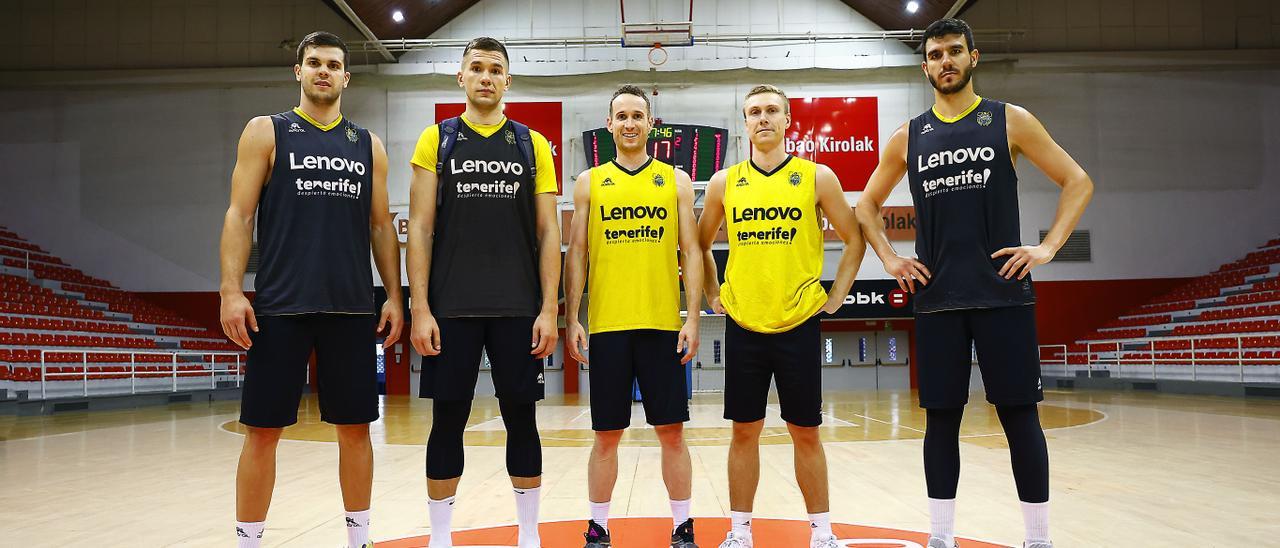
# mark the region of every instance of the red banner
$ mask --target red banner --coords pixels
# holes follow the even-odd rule
[[[787,135],[786,149],[788,153],[826,165],[834,171],[845,191],[862,191],[879,161],[878,103],[876,97],[829,97],[825,98],[790,98],[792,122]]]
[[[546,137],[549,142],[554,160],[557,182],[558,193],[562,191],[563,172],[560,152],[562,141],[562,102],[509,102],[504,104],[504,113],[508,118],[522,123]],[[461,115],[465,109],[465,103],[436,103],[435,118],[437,122],[452,117]]]

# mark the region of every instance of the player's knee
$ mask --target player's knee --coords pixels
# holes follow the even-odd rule
[[[597,451],[614,451],[620,443],[620,441],[624,434],[624,430],[608,430],[606,431],[595,431],[594,436],[594,449]]]
[[[335,430],[339,446],[344,447],[348,447],[370,445],[369,424],[354,424],[352,425],[335,425]]]
[[[733,443],[757,443],[763,428],[763,420],[758,421],[746,422],[734,422],[732,430]]]
[[[244,450],[256,453],[262,453],[274,451],[283,432],[283,428],[263,428],[249,426],[247,430],[245,439]]]
[[[680,448],[684,443],[683,428],[683,424],[677,422],[676,424],[660,425],[655,426],[655,432],[662,447],[668,449]]]
[[[788,429],[794,445],[799,448],[813,449],[821,446],[821,441],[818,427],[800,426],[788,424]]]

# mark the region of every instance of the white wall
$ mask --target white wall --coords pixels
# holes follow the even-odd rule
[[[979,93],[1027,106],[1094,178],[1098,190],[1079,227],[1093,231],[1093,262],[1048,264],[1037,273],[1040,280],[1144,278],[1199,275],[1238,257],[1277,233],[1275,196],[1280,179],[1280,137],[1280,71],[1268,67],[1267,52],[1036,54],[984,57],[976,80]],[[0,224],[7,224],[81,268],[130,289],[154,291],[213,291],[218,285],[217,245],[239,133],[250,116],[283,111],[296,104],[298,91],[288,67],[100,72],[0,73],[0,109],[11,130],[0,134],[0,158],[11,176],[1,181]],[[602,125],[608,98],[620,83],[639,83],[658,90],[653,111],[668,122],[708,124],[730,128],[729,162],[742,160],[746,149],[738,106],[747,88],[761,82],[779,83],[793,96],[877,96],[881,140],[932,103],[932,93],[907,49],[895,42],[893,54],[862,70],[824,70],[815,58],[858,57],[833,45],[785,56],[788,48],[751,51],[749,55],[790,71],[747,69],[638,72],[618,47],[585,48],[594,61],[573,62],[512,52],[515,80],[508,101],[557,100],[564,103],[561,181],[568,182],[585,167],[579,134]],[[442,62],[432,71],[429,54],[409,54],[401,64],[359,68],[344,98],[344,114],[383,137],[390,157],[389,188],[393,206],[407,206],[410,154],[422,129],[432,123],[435,103],[464,100],[451,75],[457,61]],[[554,0],[554,9],[529,11],[528,1],[485,0],[440,31],[436,37],[470,37],[482,30],[499,37],[616,34],[617,4],[574,0]],[[748,6],[726,0],[695,3],[698,32],[875,30],[874,26],[837,0],[795,0],[779,15],[780,1],[755,0]],[[1052,222],[1057,189],[1026,161],[1021,166],[1023,241],[1030,243]],[[692,68],[732,68],[731,52],[709,46],[687,50]],[[642,17],[677,19],[679,2],[627,2]],[[878,259],[869,253],[859,276],[884,278]],[[906,185],[899,185],[888,204],[910,205]],[[613,72],[557,76],[587,67]],[[833,275],[837,253],[828,252],[826,277]],[[914,245],[900,241],[898,251],[909,255]]]
[[[618,3],[593,0],[483,0],[430,36],[434,39],[470,39],[481,35],[504,38],[620,37],[622,15]],[[895,57],[910,54],[912,49],[895,40],[852,43],[791,43],[783,45],[745,44],[704,44],[697,42],[691,47],[667,47],[668,61],[654,68],[659,71],[718,71],[745,67],[774,70],[817,67],[839,69],[878,67],[894,64]],[[701,0],[693,4],[693,36],[749,34],[883,32],[881,28],[838,0]],[[521,47],[510,50],[513,59],[526,62],[516,73],[527,75],[593,74],[623,70],[649,70],[648,48]],[[681,0],[640,0],[626,2],[625,19],[628,23],[689,21],[689,2]],[[460,50],[436,49],[407,53],[391,71],[453,74]]]

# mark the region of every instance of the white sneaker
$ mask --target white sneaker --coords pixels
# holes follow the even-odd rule
[[[1048,542],[1042,542],[1024,543],[1024,548],[1053,548],[1052,541]]]
[[[930,537],[927,548],[957,548],[959,544],[955,544],[948,546],[943,539],[936,537]]]
[[[731,530],[726,537],[724,541],[720,544],[719,548],[751,548],[753,547],[751,535],[738,535]]]
[[[830,535],[818,538],[815,538],[811,540],[810,548],[843,548],[836,542],[837,538],[833,535]]]

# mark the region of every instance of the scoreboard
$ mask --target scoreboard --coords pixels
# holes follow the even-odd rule
[[[660,124],[651,129],[648,141],[649,155],[658,160],[671,164],[689,174],[693,181],[707,181],[717,171],[723,168],[726,155],[728,136],[726,129],[699,125],[674,125]],[[616,154],[615,145],[611,134],[605,127],[583,132],[584,147],[588,166],[595,167],[613,160]]]

